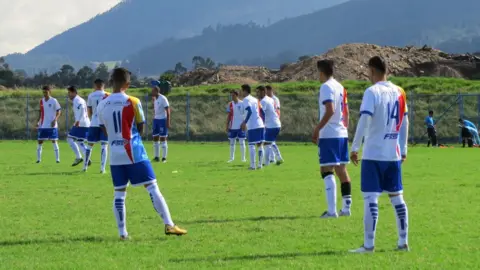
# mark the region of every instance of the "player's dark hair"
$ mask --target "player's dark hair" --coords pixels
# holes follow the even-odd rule
[[[459,118],[459,122],[462,122],[464,120],[461,118]]]
[[[267,85],[265,88],[268,90],[273,90],[272,86],[271,85]]]
[[[234,93],[237,97],[239,94],[240,93],[236,90],[231,90],[233,91],[229,91],[231,92],[229,93],[233,95]]]
[[[241,86],[242,91],[247,92],[249,94],[251,93],[251,89],[250,85],[246,84],[245,84]]]
[[[156,86],[152,86],[153,90],[154,88],[159,94],[161,91],[160,87],[155,85]]]
[[[77,88],[74,86],[70,86],[66,89],[70,92],[78,93],[77,92]]]
[[[131,79],[131,73],[126,69],[121,67],[119,68],[115,68],[112,73],[110,79],[111,84],[114,89],[119,89],[123,87],[126,83],[130,83]]]
[[[432,109],[431,111],[430,109],[429,114],[433,114],[434,113]]]
[[[95,86],[100,87],[104,86],[105,82],[101,79],[96,79],[94,82]]]
[[[42,87],[42,90],[49,91],[51,90],[51,87],[47,85],[46,85]]]
[[[335,61],[326,59],[324,60],[319,60],[317,63],[317,70],[323,73],[327,76],[329,77],[333,75],[334,71],[334,62]]]
[[[266,90],[266,87],[262,85],[261,85],[256,88],[256,89],[263,92]]]
[[[386,62],[382,57],[378,56],[374,56],[369,60],[368,65],[369,67],[373,68],[379,72],[386,75],[388,67]]]

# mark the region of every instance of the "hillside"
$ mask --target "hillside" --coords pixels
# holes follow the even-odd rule
[[[420,46],[427,44],[440,49],[444,47],[447,51],[460,53],[480,47],[480,18],[477,12],[480,8],[480,0],[459,0],[454,2],[446,0],[355,0],[309,14],[280,21],[268,27],[263,27],[252,25],[238,25],[227,27],[212,28],[198,36],[177,40],[169,40],[143,50],[129,57],[129,68],[135,69],[141,68],[143,74],[157,74],[171,68],[179,61],[189,65],[193,56],[212,57],[216,62],[267,66],[274,68],[284,63],[295,61],[299,55],[313,55],[323,52],[340,44],[360,42],[397,46],[415,45]],[[278,60],[275,62],[270,61],[272,57]]]
[[[125,0],[107,12],[101,14],[82,24],[56,36],[33,49],[25,55],[16,54],[5,58],[13,67],[26,69],[29,73],[34,68],[44,68],[57,67],[63,63],[78,64],[85,64],[91,61],[103,61],[120,60],[146,47],[157,43],[169,38],[183,38],[201,34],[203,29],[211,25],[245,23],[252,21],[262,25],[273,23],[281,19],[300,15],[346,1],[347,0],[264,0],[260,1],[254,0],[231,1],[217,0],[200,1],[192,0],[169,1],[165,0]]]

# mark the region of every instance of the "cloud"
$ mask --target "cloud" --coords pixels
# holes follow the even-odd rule
[[[0,56],[15,52],[19,52],[23,53],[33,48],[37,45],[54,36],[72,27],[82,23],[94,16],[107,10],[121,1],[119,0],[12,0],[0,0]]]

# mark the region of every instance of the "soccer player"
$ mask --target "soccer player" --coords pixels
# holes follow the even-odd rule
[[[74,124],[69,133],[67,137],[67,142],[68,142],[76,157],[76,158],[71,166],[76,166],[82,162],[83,162],[81,151],[85,156],[86,152],[86,147],[83,141],[87,140],[87,135],[90,124],[90,120],[87,114],[87,108],[85,100],[78,95],[76,86],[71,86],[67,88],[68,92],[68,96],[72,102],[73,106],[74,116],[75,120]]]
[[[362,247],[350,251],[356,253],[369,253],[374,251],[375,243],[375,234],[378,223],[379,210],[378,199],[382,192],[387,192],[396,215],[398,231],[397,251],[408,251],[408,209],[403,197],[402,176],[401,166],[407,155],[408,123],[407,104],[405,91],[387,80],[387,65],[384,59],[377,56],[370,59],[368,64],[370,79],[374,85],[368,88],[364,94],[360,109],[360,117],[352,146],[351,159],[356,166],[359,162],[358,153],[364,138],[363,154],[361,168],[361,188],[364,198],[364,243]]]
[[[257,88],[258,96],[260,100],[261,107],[264,114],[265,132],[265,142],[266,150],[265,154],[266,158],[266,165],[268,166],[271,160],[269,157],[271,156],[272,148],[274,152],[278,152],[275,154],[280,157],[281,157],[277,145],[274,149],[272,146],[275,142],[281,128],[281,124],[279,116],[277,111],[275,107],[275,101],[270,97],[266,93],[267,89],[263,86],[258,86]],[[283,163],[283,159],[279,158],[276,165],[279,165]]]
[[[266,87],[266,94],[274,100],[274,106],[279,118],[281,114],[280,109],[281,108],[280,101],[276,95],[274,95],[274,91],[272,86],[268,85]],[[283,159],[282,157],[279,149],[275,142],[274,141],[271,145],[273,150],[270,155],[269,157],[271,162],[275,163],[277,158],[283,163]]]
[[[265,128],[264,123],[261,117],[261,107],[260,102],[256,98],[251,95],[251,88],[249,84],[245,84],[241,86],[242,92],[244,98],[242,102],[244,108],[247,113],[246,117],[241,126],[242,130],[244,131],[248,129],[247,133],[247,137],[249,146],[250,160],[250,165],[249,169],[251,170],[262,169],[263,153],[263,145],[265,133]],[[256,147],[258,147],[258,168],[256,165]]]
[[[165,95],[167,93],[161,93],[161,89],[158,85],[152,84],[152,94],[154,105],[154,111],[153,130],[152,132],[154,144],[154,161],[159,163],[160,159],[160,146],[162,150],[162,162],[166,164],[167,160],[168,144],[167,145],[168,130],[170,127],[171,112],[168,100]]]
[[[97,108],[98,119],[101,128],[108,136],[108,141],[111,148],[110,155],[110,168],[115,191],[113,205],[113,211],[117,222],[120,239],[124,240],[128,239],[128,234],[126,226],[126,210],[125,205],[126,189],[130,182],[134,186],[143,185],[149,194],[155,210],[163,220],[165,224],[165,235],[185,235],[187,231],[176,226],[172,220],[167,204],[157,185],[156,178],[141,139],[141,135],[143,131],[145,118],[141,104],[139,99],[127,95],[126,92],[130,84],[130,72],[123,68],[117,68],[112,71],[111,80],[113,93],[99,104]]]
[[[58,143],[58,126],[57,121],[61,114],[61,107],[59,103],[55,98],[51,97],[51,88],[48,86],[44,86],[42,89],[44,97],[40,100],[40,104],[39,117],[37,122],[38,138],[37,155],[37,159],[36,164],[41,162],[42,153],[43,141],[48,140],[52,141],[53,146],[57,163],[60,163],[60,155]]]
[[[242,100],[239,97],[239,92],[235,90],[231,92],[232,101],[228,103],[227,110],[228,116],[227,114],[226,130],[228,134],[228,138],[230,142],[230,158],[229,163],[234,161],[235,155],[235,148],[236,140],[238,139],[240,145],[242,162],[246,162],[246,158],[245,151],[246,153],[245,145],[246,133],[241,129],[241,125],[244,120],[244,112]]]
[[[326,196],[328,209],[321,216],[321,218],[337,218],[337,197],[335,174],[339,177],[341,183],[342,205],[340,216],[350,216],[352,200],[351,191],[351,181],[345,165],[349,164],[348,149],[348,132],[345,119],[348,118],[348,109],[345,109],[347,105],[346,92],[345,88],[337,81],[333,78],[334,66],[334,62],[330,60],[321,60],[317,62],[317,67],[322,84],[319,91],[319,102],[320,120],[313,133],[312,142],[318,146],[319,159],[320,165],[320,172],[325,184]]]
[[[461,134],[463,145],[464,148],[465,146],[465,140],[469,141],[468,142],[469,147],[473,147],[473,145],[480,145],[480,139],[477,128],[471,121],[465,120],[461,118],[459,120],[460,126],[462,129]]]
[[[435,126],[435,122],[433,118],[433,116],[434,112],[431,110],[430,109],[429,114],[425,119],[425,124],[427,128],[428,139],[427,146],[429,148],[431,143],[433,148],[437,146],[437,139]]]
[[[98,120],[97,109],[98,104],[110,94],[104,90],[105,85],[104,81],[100,79],[96,79],[94,82],[94,86],[95,90],[89,94],[87,101],[87,109],[88,115],[91,120],[90,127],[88,131],[88,139],[87,137],[88,144],[86,148],[85,161],[83,170],[87,171],[88,166],[91,164],[90,157],[91,159],[91,154],[94,144],[101,142],[101,164],[100,173],[105,173],[105,169],[107,161],[108,149],[108,139],[102,131],[99,126]]]

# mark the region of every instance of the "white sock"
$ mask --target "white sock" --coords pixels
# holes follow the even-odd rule
[[[392,205],[394,208],[396,215],[397,224],[399,240],[398,238],[398,246],[403,246],[408,244],[408,210],[405,202],[403,198],[403,194],[398,196],[392,197],[390,198]]]
[[[80,152],[79,148],[75,141],[71,138],[67,138],[67,142],[68,142],[75,155],[77,159],[81,159],[82,157],[81,153]]]
[[[246,154],[245,139],[239,139],[239,141],[241,152],[242,161],[245,160],[246,160]]]
[[[278,159],[279,160],[283,160],[282,156],[281,155],[280,151],[277,145],[275,143],[271,145],[273,146],[272,147],[274,154]]]
[[[272,145],[266,145],[265,158],[266,156],[266,165],[268,166],[270,164],[272,151]]]
[[[379,193],[364,193],[364,247],[369,248],[373,248],[375,245],[375,238],[376,228],[378,224],[378,218],[379,214],[378,201]]]
[[[55,141],[53,144],[54,151],[55,153],[56,161],[60,161],[60,155],[58,142]]]
[[[163,152],[162,154],[162,158],[165,158],[166,160],[168,151],[168,146],[167,141],[164,141],[159,144],[161,144],[162,152]]]
[[[86,147],[85,155],[84,166],[84,170],[87,170],[89,161],[90,161],[92,149],[92,146],[88,145]]]
[[[275,152],[273,151],[273,147],[275,144],[275,142],[273,142],[271,146],[271,148],[269,156],[269,160],[275,162],[276,162]]]
[[[114,196],[113,206],[113,210],[116,220],[119,233],[120,236],[126,236],[128,235],[126,227],[126,208],[125,204],[126,192],[124,191],[115,191]]]
[[[258,163],[258,168],[262,168],[263,166],[264,150],[264,148],[262,144],[258,149],[259,162]]]
[[[105,171],[106,163],[107,165],[108,149],[108,144],[104,143],[102,143],[101,146],[101,170],[102,172]]]
[[[256,148],[254,144],[250,144],[249,146],[250,162],[250,167],[252,168],[256,168]]]
[[[41,161],[42,154],[43,144],[38,144],[37,147],[37,161]]]
[[[154,156],[155,158],[159,158],[160,156],[160,142],[158,141],[154,141],[154,145],[153,143],[154,149]]]
[[[171,217],[168,206],[156,183],[154,183],[147,187],[147,191],[148,191],[154,207],[157,212],[161,217],[166,225],[174,226],[174,224]]]
[[[336,185],[335,176],[334,174],[330,174],[324,178],[325,186],[326,197],[327,201],[328,211],[329,214],[333,214],[337,212],[336,207]]]
[[[86,144],[85,146],[84,142],[77,142],[77,143],[82,154],[85,155],[86,153]]]
[[[235,149],[236,139],[229,139],[230,143],[230,160],[234,160],[235,154]]]

